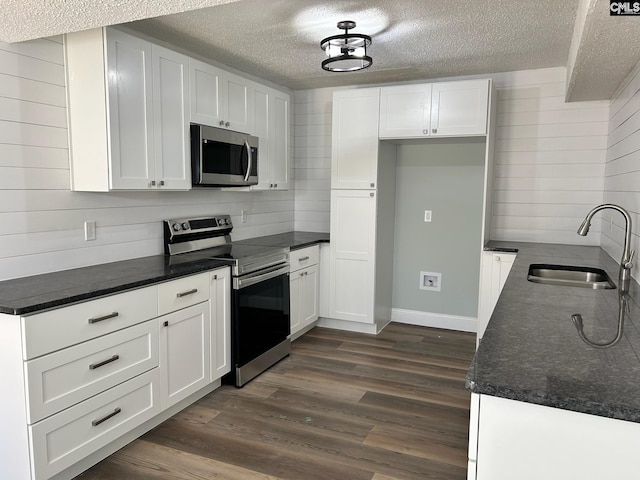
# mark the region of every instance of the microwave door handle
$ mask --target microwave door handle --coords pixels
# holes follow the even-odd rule
[[[248,160],[248,164],[246,173],[244,179],[245,182],[248,182],[252,167],[252,152],[247,140],[244,140],[244,144],[247,150]]]

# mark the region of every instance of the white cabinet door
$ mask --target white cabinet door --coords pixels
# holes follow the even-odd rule
[[[288,190],[289,146],[289,117],[290,99],[289,95],[259,84],[254,84],[253,91],[253,126],[252,135],[257,136],[259,140],[258,175],[259,181],[258,185],[252,186],[251,190]]]
[[[516,257],[515,253],[503,253],[483,252],[481,259],[481,271],[478,314],[477,343],[482,338],[499,297]]]
[[[190,111],[190,122],[195,123],[212,126],[219,127],[222,120],[224,126],[223,96],[223,70],[212,65],[190,58],[189,63],[190,101],[191,106]]]
[[[253,87],[251,81],[225,71],[212,65],[190,58],[189,63],[189,76],[191,96],[191,105],[190,122],[247,133],[251,133],[253,126]]]
[[[477,452],[477,480],[564,480],[568,479],[595,480],[607,479],[628,480],[638,479],[637,441],[640,436],[640,424],[496,397],[481,394],[480,401]]]
[[[160,367],[163,378],[161,397],[161,406],[163,410],[192,394],[210,383],[210,357],[211,343],[210,320],[210,306],[208,301],[159,317],[160,335]]]
[[[335,92],[333,98],[331,187],[335,189],[369,189],[376,188],[377,183],[378,157],[378,131],[380,92],[379,88],[348,90]]]
[[[299,270],[290,274],[290,333],[292,337],[294,335],[301,330],[301,315],[300,311],[302,274],[305,270]]]
[[[332,190],[331,195],[331,228],[332,236],[330,246],[331,267],[330,274],[330,317],[337,319],[374,324],[375,260],[376,198],[376,192],[363,190]]]
[[[259,141],[258,152],[258,184],[251,187],[252,190],[267,190],[273,188],[273,182],[271,179],[271,155],[269,146],[271,142],[272,132],[272,124],[270,119],[271,113],[270,88],[257,84],[254,87],[254,113],[254,127],[251,135],[258,137]]]
[[[487,126],[489,87],[489,79],[464,81],[436,83],[432,85],[431,126],[431,134],[437,136],[486,135]]]
[[[252,82],[246,79],[225,71],[222,78],[223,82],[223,87],[222,91],[224,96],[224,127],[232,130],[250,134],[253,128],[253,116],[251,112],[253,104],[253,89]]]
[[[380,93],[380,115],[379,138],[391,138],[424,137],[430,135],[430,120],[432,88],[430,84],[420,84],[403,86],[382,87]]]
[[[210,297],[211,307],[211,382],[215,381],[230,371],[231,365],[230,340],[231,336],[230,327],[230,319],[231,315],[230,308],[231,295],[230,286],[230,269],[225,267],[211,272],[210,276],[211,282],[211,293]]]
[[[295,271],[290,274],[290,304],[291,334],[292,336],[318,319],[319,305],[319,275],[318,264],[306,268]]]
[[[493,311],[512,267],[515,260],[516,255],[507,253],[492,254],[492,281],[490,291],[491,292],[490,305],[491,313]]]
[[[276,90],[271,90],[271,118],[270,122],[272,126],[269,146],[271,161],[271,176],[273,188],[279,190],[288,190],[289,186],[288,178],[289,172],[290,111],[290,96]]]
[[[153,82],[153,100],[155,151],[155,177],[156,184],[159,188],[176,190],[181,189],[187,190],[191,188],[190,135],[189,127],[188,57],[160,46],[152,45]]]
[[[318,319],[319,313],[319,270],[317,264],[303,270],[302,282],[300,290],[300,308],[299,312],[300,318],[300,328],[305,328]]]
[[[155,176],[152,90],[152,60],[151,43],[138,38],[113,29],[106,29],[107,57],[108,107],[110,132],[110,189],[147,189]]]

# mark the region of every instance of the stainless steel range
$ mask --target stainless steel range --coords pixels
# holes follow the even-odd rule
[[[194,262],[206,258],[223,260],[232,266],[231,340],[232,371],[222,380],[240,387],[286,356],[290,353],[289,266],[289,248],[240,244],[232,243],[230,234],[233,228],[230,215],[220,215],[213,217],[164,220],[165,253],[171,256],[171,263]]]

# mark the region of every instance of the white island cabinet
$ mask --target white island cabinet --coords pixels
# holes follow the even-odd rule
[[[188,57],[176,52],[112,28],[99,28],[65,35],[65,64],[66,70],[72,190],[87,191],[136,190],[160,189],[167,190],[187,190],[191,188],[189,125],[189,108]]]
[[[485,395],[472,394],[468,480],[565,480],[569,479],[592,480],[612,479],[619,480],[634,480],[640,478],[640,469],[637,459],[637,446],[640,435],[640,423],[630,422]]]
[[[0,477],[14,480],[66,480],[72,478],[219,386],[222,375],[229,371],[229,267],[218,269],[116,294],[24,316],[0,314],[0,381],[4,387],[0,405],[4,413],[0,421]]]

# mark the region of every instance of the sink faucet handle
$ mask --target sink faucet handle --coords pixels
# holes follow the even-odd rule
[[[633,267],[633,263],[632,261],[634,257],[635,253],[635,250],[632,250],[630,253],[629,257],[625,263],[624,266],[625,269],[630,269]]]

